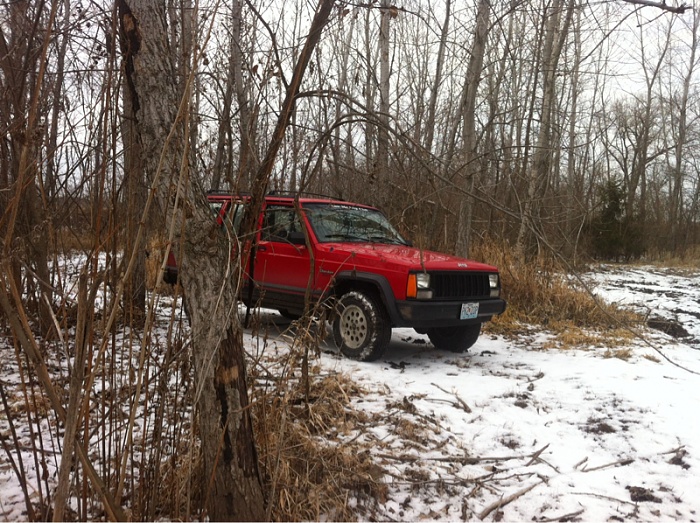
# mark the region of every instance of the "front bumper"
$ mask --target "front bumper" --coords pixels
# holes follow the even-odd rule
[[[490,320],[492,316],[503,313],[506,308],[506,302],[499,298],[477,300],[465,300],[465,303],[479,302],[479,308],[477,318],[460,320],[460,313],[463,302],[449,301],[424,301],[410,300],[397,302],[397,310],[396,327],[428,328],[433,327],[447,327],[479,323]]]

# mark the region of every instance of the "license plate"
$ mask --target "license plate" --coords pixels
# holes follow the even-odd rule
[[[477,318],[478,314],[479,306],[479,302],[473,303],[464,303],[461,305],[460,318],[461,320],[472,319]]]

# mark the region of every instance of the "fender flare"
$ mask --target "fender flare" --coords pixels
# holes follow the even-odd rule
[[[374,273],[351,270],[337,272],[334,279],[335,283],[333,287],[336,288],[345,283],[352,287],[352,282],[359,282],[370,285],[376,288],[380,299],[391,321],[392,326],[396,325],[400,323],[400,318],[396,304],[395,296],[391,287],[387,279],[383,276]]]

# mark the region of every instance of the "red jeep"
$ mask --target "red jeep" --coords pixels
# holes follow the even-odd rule
[[[343,354],[354,359],[368,361],[379,358],[390,341],[392,327],[410,327],[428,336],[435,347],[461,353],[476,343],[482,323],[505,311],[506,303],[500,296],[499,271],[493,266],[449,255],[414,248],[397,231],[379,210],[369,206],[322,197],[299,197],[270,194],[266,195],[241,288],[240,298],[247,305],[277,309],[284,317],[297,318],[304,314],[307,298],[312,307],[318,304],[332,304],[332,320],[334,339]],[[208,198],[219,222],[238,234],[249,197],[211,192]],[[171,254],[165,276],[167,282],[174,283],[177,277],[175,259]]]

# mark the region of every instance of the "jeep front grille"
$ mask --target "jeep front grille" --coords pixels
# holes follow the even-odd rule
[[[487,298],[490,296],[489,273],[442,272],[438,273],[431,273],[431,287],[433,291],[433,299],[459,300],[481,298]]]

